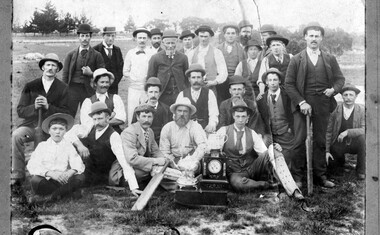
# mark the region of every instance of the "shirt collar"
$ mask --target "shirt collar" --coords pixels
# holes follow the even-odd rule
[[[268,91],[268,97],[269,99],[270,95],[275,94],[276,96],[275,100],[276,98],[276,102],[278,98],[279,98],[281,89],[280,88],[275,92],[274,93],[269,90]]]
[[[96,133],[101,134],[102,134],[106,131],[109,126],[108,124],[106,127],[101,130],[100,131],[96,129]]]
[[[109,48],[113,49],[113,45],[109,46],[103,41],[102,43],[105,48]]]
[[[240,131],[236,125],[234,122],[234,128],[236,131]],[[241,131],[245,132],[245,128],[244,127]]]
[[[200,93],[201,89],[197,90],[193,89],[193,87],[191,87],[191,92],[194,93]]]
[[[102,96],[107,96],[105,97],[109,98],[108,92],[104,93],[105,94],[101,94],[96,92],[97,93],[95,93],[97,98],[101,97]]]
[[[250,61],[256,62],[254,61],[257,61],[257,58],[255,59],[248,58],[247,60],[248,64]]]
[[[85,49],[88,50],[89,50],[90,47],[86,48],[83,48],[81,45],[79,48],[79,52],[80,52]]]
[[[209,49],[209,45],[210,47],[209,43],[206,47],[199,46],[199,51],[208,51]]]
[[[314,51],[308,47],[306,49],[307,53],[309,56],[315,53],[312,52],[314,52],[318,55],[320,55],[321,52],[320,49],[314,50]]]

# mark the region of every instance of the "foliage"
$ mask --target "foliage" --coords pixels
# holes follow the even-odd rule
[[[216,23],[215,20],[208,18],[190,17],[185,17],[187,18],[183,18],[179,25],[183,30],[187,29],[195,31],[199,26],[203,25],[207,25],[211,27],[215,32],[221,24]]]
[[[151,20],[144,24],[144,27],[149,29],[158,28],[162,31],[163,31],[168,28],[169,28],[171,24],[170,24],[168,19],[160,19],[154,18],[156,19]]]
[[[124,29],[126,32],[130,32],[135,30],[136,28],[136,27],[133,17],[130,15],[129,15],[127,23],[125,24]]]
[[[30,22],[30,25],[33,26],[32,31],[35,29],[35,31],[40,32],[43,34],[47,34],[52,32],[57,29],[58,29],[59,24],[58,19],[58,13],[54,5],[49,1],[48,1],[45,6],[44,10],[38,11],[37,9],[34,11],[33,16]]]
[[[58,31],[61,33],[66,33],[66,35],[71,31],[69,30],[74,30],[76,28],[75,23],[76,25],[75,19],[72,17],[70,13],[66,13],[63,18],[59,20],[59,27]]]

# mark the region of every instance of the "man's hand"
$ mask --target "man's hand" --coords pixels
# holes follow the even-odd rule
[[[305,115],[311,115],[312,113],[312,108],[309,104],[305,102],[306,103],[303,103],[300,107],[301,114],[302,113]]]
[[[338,139],[337,137],[338,142],[343,142],[344,138],[347,137],[348,133],[347,129],[346,131],[343,132],[339,134]]]
[[[49,171],[46,173],[46,177],[47,176],[53,179],[54,180],[55,180],[62,184],[66,184],[67,183],[66,176],[64,176],[64,172],[58,171]]]
[[[83,65],[82,70],[83,75],[88,76],[92,76],[93,74],[93,72],[89,66],[84,66]]]
[[[334,88],[329,88],[327,89],[323,92],[326,96],[331,97],[334,93],[335,92]]]
[[[210,87],[215,86],[217,85],[217,81],[215,80],[211,80],[213,81],[204,81],[204,82],[206,86],[206,87]]]
[[[135,197],[139,197],[140,194],[141,196],[142,191],[138,189],[132,189],[131,192]]]
[[[35,100],[35,109],[41,108],[41,107],[45,109],[46,111],[49,107],[49,105],[46,97],[39,95]]]
[[[171,168],[175,169],[180,170],[178,166],[174,161],[175,160],[170,159],[166,159],[169,161],[169,165],[167,165]]]
[[[282,152],[282,148],[280,144],[276,143],[274,143],[274,149],[280,152]]]
[[[261,93],[261,92],[257,95],[256,99],[257,101],[263,98],[263,95],[266,93]]]
[[[154,158],[153,163],[153,165],[161,166],[165,165],[166,161],[166,158],[161,158],[163,157],[159,158]]]
[[[265,84],[262,82],[260,82],[258,86],[259,86],[259,93],[256,98],[256,100],[258,100],[262,99],[264,94],[265,94]]]
[[[208,133],[212,133],[216,131],[216,125],[214,124],[208,124],[205,128],[205,132]]]
[[[79,154],[82,158],[83,159],[87,159],[90,155],[89,149],[83,145],[80,141],[75,142],[74,144],[76,147]]]
[[[329,163],[329,159],[334,160],[334,159],[331,153],[328,152],[327,151],[325,156],[326,158],[326,162],[327,166]]]

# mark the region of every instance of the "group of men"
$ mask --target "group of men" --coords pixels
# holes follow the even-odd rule
[[[32,176],[32,189],[37,194],[58,196],[77,189],[84,184],[91,185],[106,181],[110,185],[128,186],[134,195],[140,195],[142,182],[147,180],[165,164],[169,163],[167,178],[175,179],[188,167],[187,162],[198,162],[208,153],[207,136],[212,133],[228,136],[228,141],[224,144],[223,151],[228,158],[228,177],[233,190],[244,191],[270,187],[268,179],[271,174],[280,182],[288,195],[303,199],[301,190],[305,164],[306,115],[310,115],[313,125],[313,166],[315,182],[325,187],[334,187],[334,183],[327,178],[327,164],[344,167],[344,152],[358,153],[357,173],[359,179],[364,179],[365,152],[364,143],[364,108],[354,103],[359,90],[351,84],[345,84],[345,79],[334,56],[319,50],[325,30],[317,23],[313,22],[306,26],[303,32],[308,47],[295,56],[286,53],[286,46],[289,40],[277,34],[272,25],[263,25],[260,32],[262,40],[252,39],[253,25],[244,19],[237,25],[227,25],[222,28],[225,41],[216,47],[210,42],[215,33],[210,26],[200,26],[194,33],[184,29],[179,37],[184,47],[177,50],[178,36],[174,30],[166,30],[137,28],[132,35],[137,45],[127,53],[123,61],[121,49],[114,44],[116,33],[115,27],[104,27],[103,32],[103,42],[91,48],[92,28],[86,24],[79,25],[77,32],[80,45],[68,54],[62,65],[57,55],[50,53],[38,63],[43,73],[42,77],[27,83],[22,93],[17,110],[19,117],[26,120],[12,133],[12,185],[20,185],[24,181],[26,161],[24,153],[24,143],[33,141],[38,120],[38,113],[42,111],[42,119],[45,133],[51,135],[48,140],[37,146],[27,167]],[[128,92],[126,105],[118,94],[118,84],[123,77],[127,80]],[[338,93],[342,94],[343,104],[337,105],[333,96]],[[80,124],[72,126],[73,119],[80,108]],[[172,190],[176,182],[162,182],[165,188]],[[56,74],[63,69],[62,81],[56,78]],[[193,46],[193,39],[198,36],[199,46]],[[44,152],[40,146],[51,150]],[[122,124],[128,124],[122,131]],[[152,46],[147,46],[150,38]],[[72,186],[64,186],[73,181]]]

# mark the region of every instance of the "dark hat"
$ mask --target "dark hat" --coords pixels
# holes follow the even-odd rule
[[[162,85],[160,81],[157,77],[150,77],[147,81],[144,87],[145,91],[147,91],[149,85],[150,86],[157,86],[161,89],[160,90],[162,89]]]
[[[150,39],[151,35],[150,31],[145,28],[138,28],[133,32],[132,36],[133,34],[133,37],[136,37],[137,34],[141,32],[143,32],[147,34]]]
[[[275,40],[280,41],[282,41],[285,45],[286,46],[289,42],[289,40],[280,35],[275,35],[268,37],[266,40],[266,44],[269,48],[271,41]]]
[[[225,32],[228,28],[232,28],[235,29],[237,34],[238,34],[240,30],[238,26],[236,25],[228,24],[230,25],[225,25],[222,30],[224,32],[225,34]]]
[[[243,84],[245,87],[247,84],[247,79],[246,79],[243,77],[239,75],[234,75],[230,77],[229,82],[229,86],[236,84]]]
[[[148,104],[141,104],[135,108],[134,111],[135,115],[138,112],[150,112],[155,113],[156,111],[154,107]]]
[[[200,32],[205,32],[203,31],[209,32],[211,37],[214,36],[214,33],[210,26],[202,25],[203,26],[199,26],[199,27],[196,31],[195,29],[195,33],[198,37],[199,33]]]
[[[323,37],[325,32],[323,26],[322,28],[318,22],[311,22],[309,23],[308,23],[306,27],[305,27],[303,31],[303,35],[305,35],[306,34],[308,29],[312,28],[316,28],[320,30]]]
[[[103,34],[112,33],[116,33],[116,28],[114,27],[104,27],[103,30]]]
[[[238,98],[240,99],[237,99],[234,103],[233,101],[233,106],[231,108],[232,111],[234,111],[239,108],[243,108],[243,109],[247,110],[248,115],[251,115],[253,112],[253,110],[249,107],[248,106],[244,101],[245,100]]]
[[[90,33],[91,34],[93,33],[92,30],[91,26],[88,24],[80,24],[77,29],[77,34],[83,33],[84,34]]]
[[[263,25],[260,29],[260,33],[268,32],[272,32],[272,33],[276,34],[276,32],[273,25],[269,24],[267,24]]]
[[[114,76],[111,72],[107,71],[108,70],[104,68],[100,68],[96,70],[95,70],[93,74],[93,78],[92,78],[90,83],[91,87],[95,89],[95,85],[98,80],[99,79],[101,75],[108,75],[110,82],[110,84],[111,86],[114,81]]]
[[[340,93],[343,95],[344,92],[348,90],[354,91],[357,95],[358,94],[361,92],[355,85],[348,83],[346,83],[343,87]]]
[[[245,27],[249,27],[253,28],[253,25],[247,20],[243,20],[241,21],[240,21],[238,25],[240,30],[241,28]]]
[[[56,63],[57,63],[59,70],[57,71],[59,71],[63,68],[63,64],[59,61],[59,58],[57,54],[53,53],[47,53],[49,54],[45,54],[47,55],[39,61],[39,66],[42,71],[42,67],[46,61],[52,61]]]
[[[268,74],[274,73],[278,75],[280,82],[283,83],[283,78],[284,76],[282,72],[280,72],[277,68],[271,67],[273,68],[269,68],[264,74],[263,72],[262,79],[263,83],[267,82],[266,81],[266,77],[267,79]]]
[[[244,49],[247,50],[248,50],[249,47],[254,46],[255,46],[261,50],[262,50],[262,48],[261,44],[258,40],[254,39],[252,39],[248,41],[247,44]]]
[[[195,106],[191,104],[191,101],[186,97],[182,97],[184,98],[179,98],[175,103],[170,106],[170,111],[174,114],[178,106],[184,106],[188,107],[191,111],[190,114],[191,116],[195,114],[197,110]]]
[[[168,30],[165,30],[162,36],[162,39],[167,38],[178,38],[178,36],[174,30],[166,29]]]
[[[186,69],[185,76],[189,77],[187,76],[189,76],[191,72],[201,72],[202,74],[202,76],[204,76],[206,72],[202,65],[200,64],[199,64],[193,63],[195,64],[191,64],[188,69],[187,71]]]
[[[155,28],[150,31],[151,36],[156,35],[157,35],[163,36],[163,34],[159,28]]]
[[[103,111],[109,113],[107,114],[111,115],[111,111],[104,102],[98,101],[93,103],[92,103],[91,107],[91,111],[88,115],[91,117],[96,113],[101,112]]]
[[[195,38],[196,35],[189,30],[186,30],[182,31],[182,32],[179,38],[181,41],[183,38],[191,36],[193,38]]]
[[[62,119],[66,121],[67,125],[66,131],[68,131],[72,127],[74,123],[74,119],[71,115],[64,113],[55,113],[46,118],[42,123],[41,127],[42,129],[45,133],[49,133],[49,126],[51,122],[52,121],[56,119]]]

